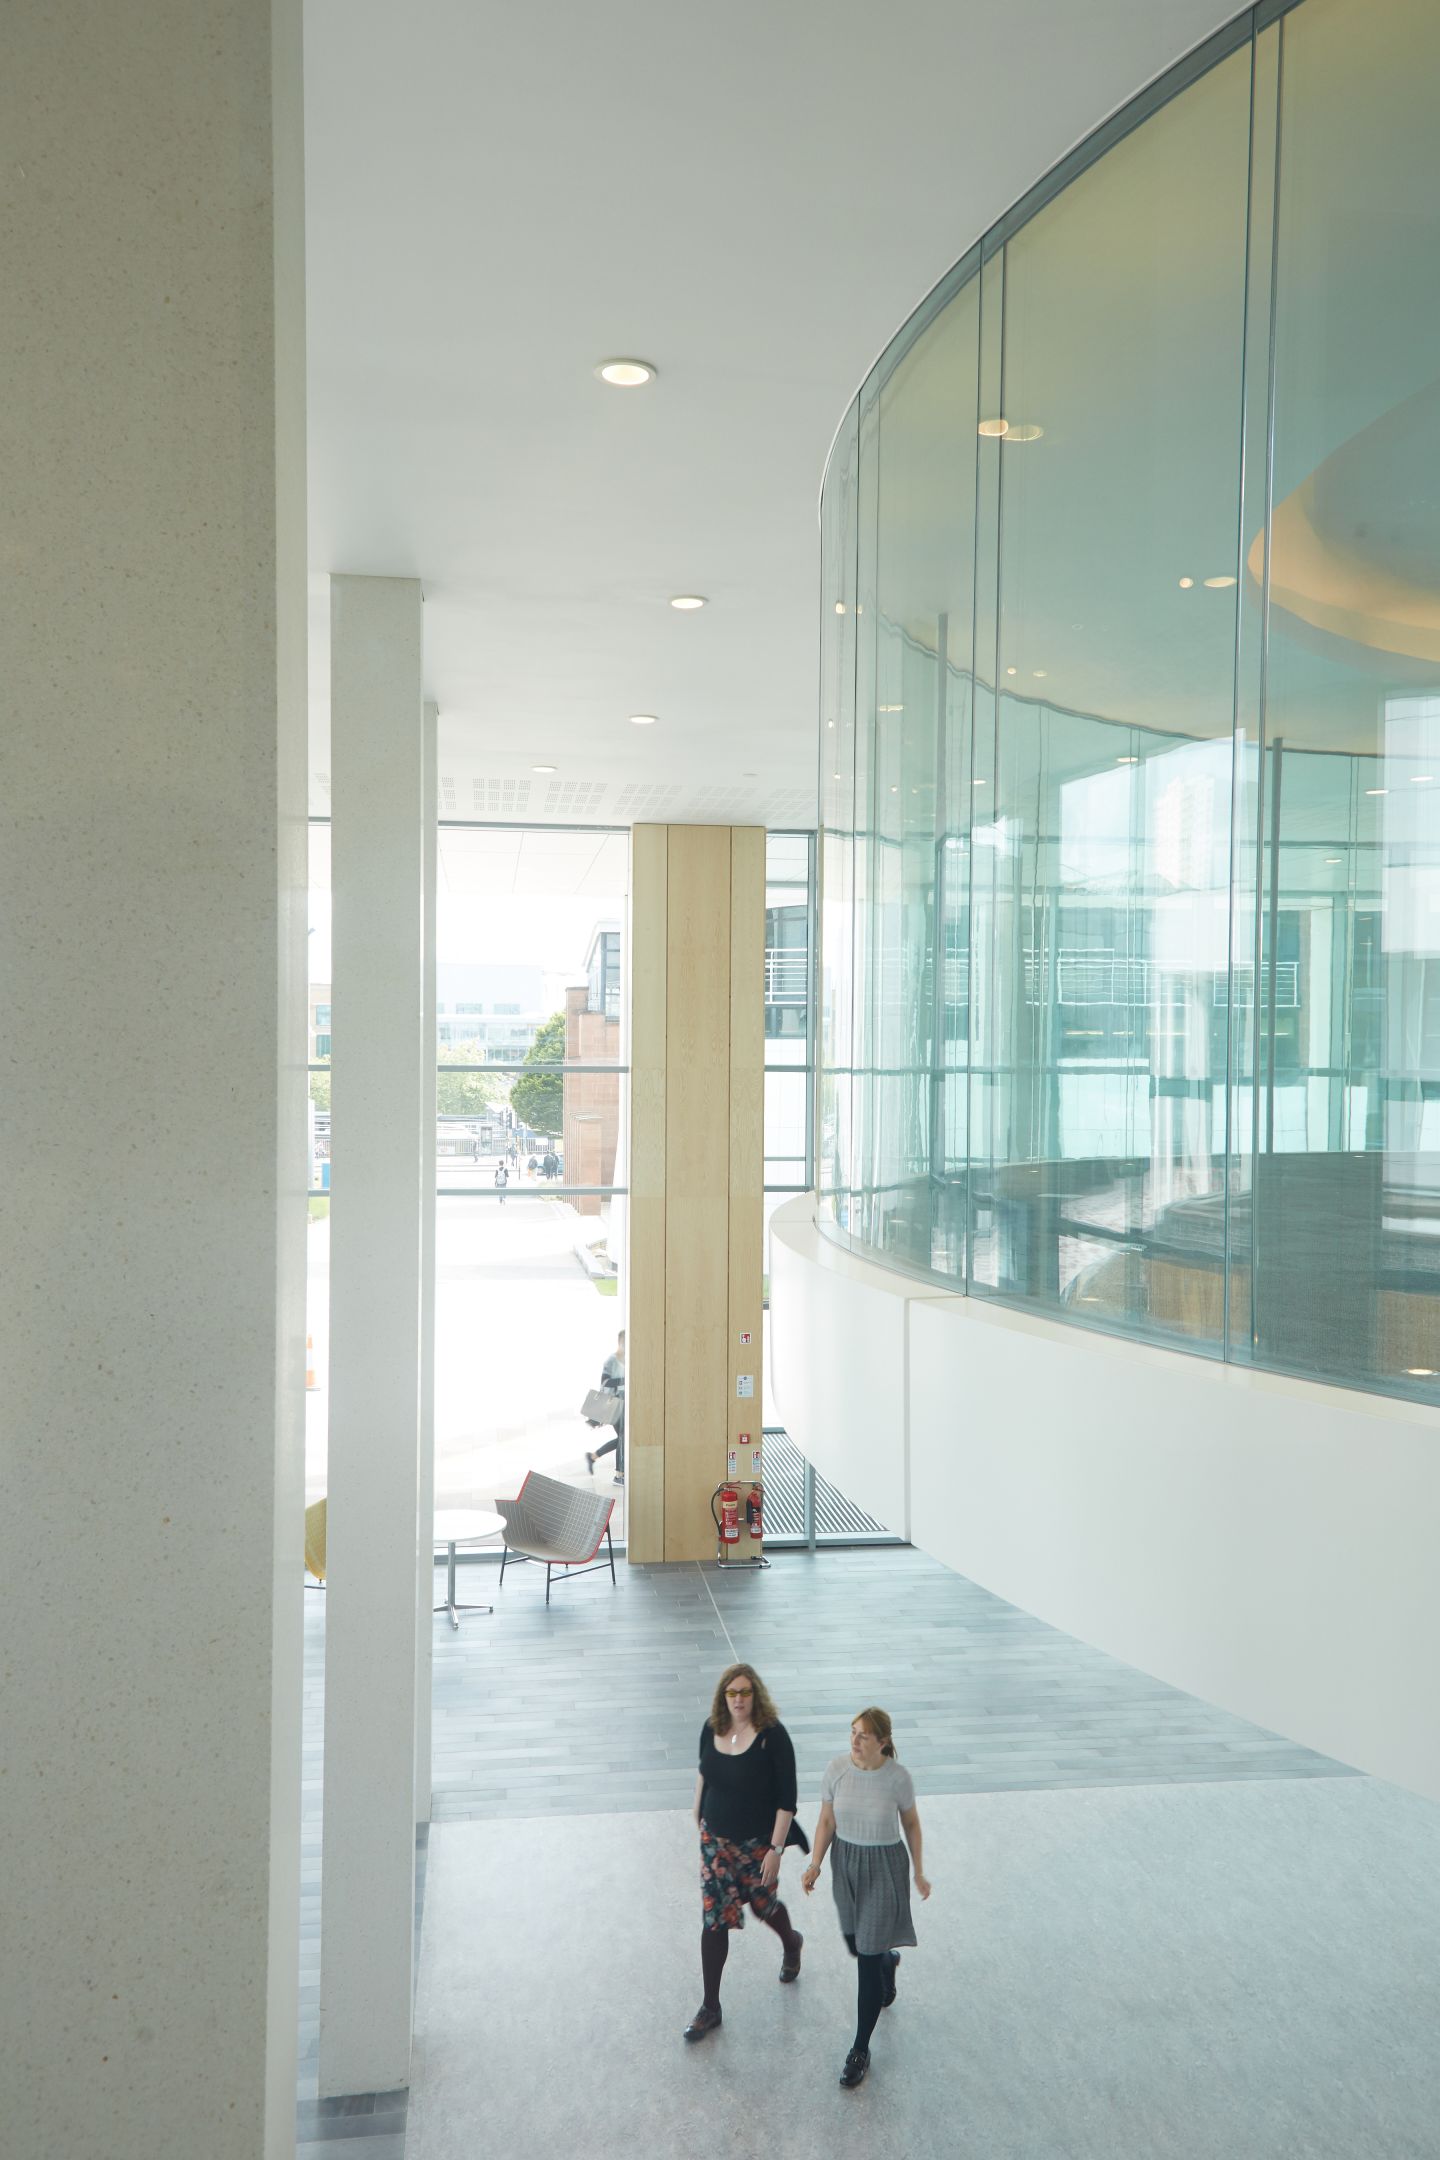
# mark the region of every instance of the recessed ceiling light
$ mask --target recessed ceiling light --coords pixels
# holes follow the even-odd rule
[[[657,716],[653,714],[633,714],[629,716],[631,724],[644,726],[656,724]]]
[[[1000,417],[981,419],[978,425],[978,434],[985,438],[1002,438],[1008,431],[1010,422]]]
[[[837,615],[843,616],[846,611],[845,604],[841,601],[837,601],[834,605],[834,610]]]
[[[891,790],[892,793],[899,792],[898,785],[892,785]]]
[[[640,387],[652,381],[658,372],[652,364],[637,359],[617,358],[601,364],[595,370],[596,375],[608,384],[618,387]]]
[[[671,598],[669,603],[672,608],[682,611],[693,611],[703,608],[707,603],[706,597],[697,595],[679,595]]]
[[[1049,671],[1042,669],[1037,669],[1033,671],[1034,679],[1045,679]]]
[[[1430,1377],[1434,1375],[1434,1368],[1407,1368],[1407,1375],[1415,1377]]]
[[[832,718],[831,720],[827,720],[826,724],[828,729],[834,729],[835,724]]]
[[[1235,577],[1227,575],[1207,578],[1203,581],[1205,586],[1210,589],[1226,589],[1234,586],[1237,581]]]
[[[1411,784],[1430,784],[1433,780],[1434,776],[1427,774],[1411,775]]]
[[[1375,797],[1388,795],[1388,788],[1380,787],[1378,788],[1370,788],[1365,791],[1368,796]]]
[[[1189,577],[1181,577],[1178,582],[1180,589],[1192,589],[1194,584],[1193,578]]]
[[[832,775],[833,780],[840,781],[842,777],[841,773],[837,772]]]
[[[1007,676],[1012,677],[1016,675],[1017,671],[1013,665],[1006,668]]]
[[[1326,865],[1338,865],[1344,859],[1340,856],[1332,856],[1324,858]]]
[[[1133,755],[1123,755],[1116,758],[1116,763],[1123,765],[1132,765],[1138,762],[1138,758]]]
[[[531,770],[537,774],[552,774],[557,771],[557,767],[552,764],[533,764]]]
[[[1008,444],[1032,442],[1041,438],[1044,431],[1040,425],[1032,423],[1011,423],[1005,431],[1003,439]]]
[[[984,778],[977,778],[972,781],[972,786],[977,788],[985,786],[986,782]]]

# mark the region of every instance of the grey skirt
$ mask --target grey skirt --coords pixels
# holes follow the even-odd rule
[[[917,1944],[910,1909],[908,1848],[900,1842],[876,1846],[856,1845],[836,1837],[831,1846],[832,1886],[842,1934],[853,1936],[858,1953],[869,1955]]]

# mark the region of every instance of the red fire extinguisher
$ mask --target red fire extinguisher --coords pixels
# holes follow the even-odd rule
[[[739,1540],[739,1496],[735,1486],[727,1484],[720,1489],[720,1534],[723,1544],[736,1544]]]
[[[746,1504],[747,1525],[751,1539],[757,1541],[763,1538],[763,1487],[757,1482],[751,1488]]]

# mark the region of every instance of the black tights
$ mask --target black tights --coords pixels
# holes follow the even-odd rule
[[[848,1948],[857,1961],[857,2027],[853,2046],[855,2050],[867,2050],[883,2004],[885,1978],[894,1957],[894,1952],[867,1954],[857,1952],[854,1934],[846,1934],[845,1939]]]
[[[719,2009],[720,1980],[728,1954],[730,1930],[724,1927],[712,1928],[704,1927],[701,1939],[701,1958],[705,2007]],[[798,1946],[798,1939],[792,1927],[786,1907],[777,1901],[764,1917],[764,1923],[780,1935],[785,1952],[789,1956]]]

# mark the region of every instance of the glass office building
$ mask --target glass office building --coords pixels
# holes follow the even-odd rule
[[[1432,86],[1440,77],[1440,13],[1429,0],[1303,0],[1248,12],[1098,131],[957,265],[879,359],[838,431],[822,495],[821,934],[817,1171],[827,1234],[946,1286],[1200,1354],[1440,1401],[1440,197]]]

